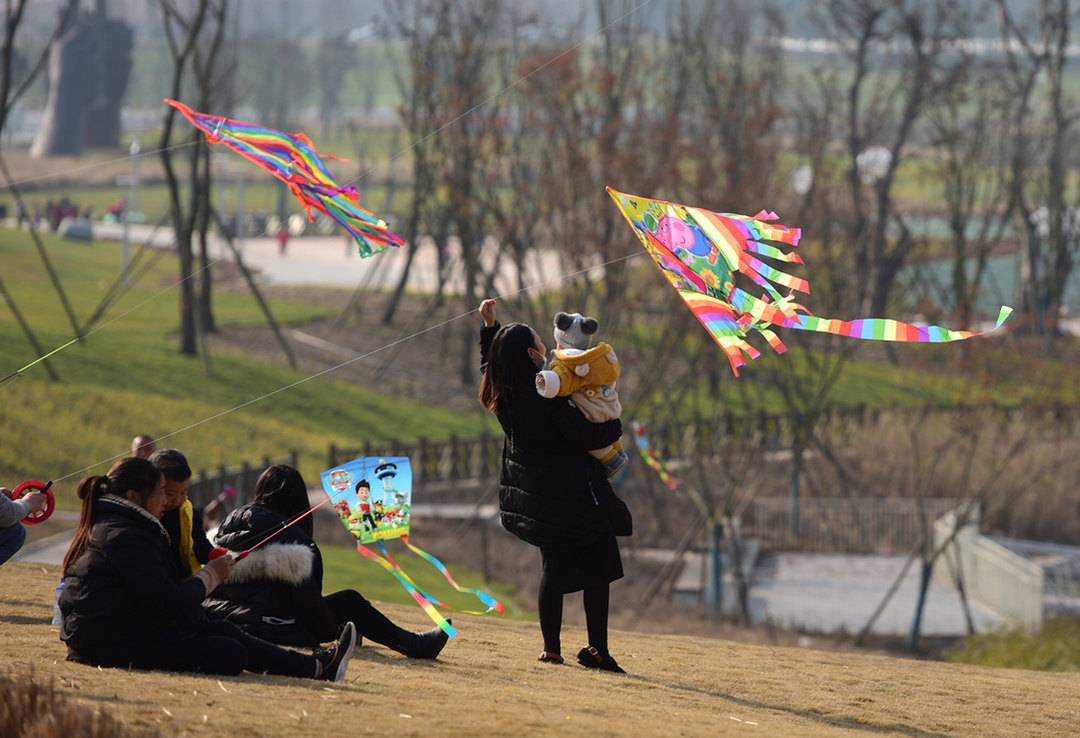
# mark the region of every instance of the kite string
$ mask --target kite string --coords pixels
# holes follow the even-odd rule
[[[453,323],[479,312],[479,308],[473,308],[371,350],[260,395],[196,421],[157,438],[156,442],[160,442],[255,404],[271,397],[277,395],[354,363]],[[560,275],[550,280],[543,280],[497,296],[492,299],[503,300],[540,287],[559,283],[576,276],[634,258],[643,255],[645,251],[635,251],[598,264]],[[56,479],[58,483],[79,475],[100,465],[123,458],[126,454],[120,453],[76,470]]]

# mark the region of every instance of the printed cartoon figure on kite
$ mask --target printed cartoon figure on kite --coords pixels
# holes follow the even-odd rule
[[[350,517],[351,512],[347,501],[343,500],[334,504],[334,508],[342,521],[348,521]]]
[[[736,377],[741,366],[761,355],[746,339],[751,331],[759,333],[777,353],[785,353],[786,347],[774,331],[774,327],[832,334],[868,340],[926,343],[938,343],[962,340],[983,334],[967,331],[956,331],[936,326],[918,326],[884,318],[859,319],[850,321],[814,317],[807,308],[793,300],[795,292],[811,293],[808,281],[777,269],[758,257],[784,263],[803,264],[802,258],[794,251],[802,237],[801,229],[782,226],[776,213],[763,210],[754,216],[720,213],[667,201],[624,194],[610,187],[606,190],[664,276],[724,352]],[[758,298],[737,285],[735,276],[740,274],[764,292]],[[1002,305],[994,330],[1000,328],[1013,309]],[[789,291],[785,296],[777,289],[782,287]]]
[[[372,514],[370,483],[366,479],[362,479],[355,485],[355,491],[360,501],[358,508],[349,518],[350,528],[355,531],[360,528],[369,533],[374,532],[377,528],[377,524]]]

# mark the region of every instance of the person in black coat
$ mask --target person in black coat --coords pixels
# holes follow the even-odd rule
[[[310,511],[307,487],[298,470],[288,465],[274,465],[265,470],[256,482],[255,501],[233,511],[219,527],[215,539],[216,544],[237,553],[274,534],[274,538],[238,562],[232,577],[202,604],[209,618],[235,624],[254,636],[283,645],[307,646],[326,640],[328,635],[338,632],[344,622],[353,622],[361,636],[412,658],[436,659],[449,638],[439,627],[424,633],[413,633],[397,626],[355,590],[344,590],[323,596],[323,565],[320,551],[313,539],[313,522],[310,514],[289,527],[285,525]]]
[[[583,590],[589,644],[578,653],[578,660],[583,666],[619,672],[623,671],[608,652],[607,631],[610,583],[624,576],[612,518],[613,505],[618,504],[603,467],[588,451],[607,447],[622,437],[620,420],[591,423],[568,398],[545,399],[536,392],[535,376],[543,367],[547,349],[537,333],[523,323],[501,327],[496,320],[494,300],[486,300],[479,309],[485,322],[481,332],[481,403],[496,415],[505,435],[500,485],[500,510],[503,527],[521,539],[540,548],[542,560],[538,607],[544,646],[540,661],[562,664],[560,637],[564,594]]]
[[[235,675],[245,670],[299,677],[342,680],[355,642],[355,627],[350,623],[343,628],[334,647],[309,655],[285,649],[251,636],[226,623],[211,623],[202,615],[201,601],[229,576],[234,566],[229,556],[213,560],[195,576],[179,579],[173,564],[170,541],[159,519],[165,505],[164,478],[146,459],[127,458],[115,464],[106,476],[91,476],[81,482],[78,493],[83,505],[79,525],[64,561],[64,588],[58,603],[62,617],[61,640],[67,644],[69,660],[98,666],[185,671]]]

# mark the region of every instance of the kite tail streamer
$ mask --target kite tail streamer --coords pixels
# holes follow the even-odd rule
[[[954,330],[935,325],[919,326],[887,318],[875,318],[846,321],[802,315],[775,324],[781,327],[851,337],[866,340],[875,340],[896,342],[943,343],[965,340],[990,333],[1001,328],[1012,312],[1012,307],[1002,305],[993,330],[982,332],[963,330]]]
[[[386,559],[358,542],[357,550],[366,558],[377,563],[397,579],[399,583],[436,625],[451,638],[457,637],[457,631],[428,599],[412,584],[410,579]]]
[[[636,444],[645,463],[656,472],[665,486],[671,491],[675,492],[681,480],[674,476],[663,462],[652,449],[644,425],[637,422],[632,422],[632,429]]]
[[[451,586],[457,591],[464,594],[472,594],[488,608],[484,611],[461,611],[467,614],[483,615],[493,611],[503,615],[506,610],[505,606],[489,594],[479,589],[460,586],[454,579],[446,566],[435,556],[410,543],[407,535],[402,535],[401,540],[409,549],[429,563],[440,572]]]
[[[395,570],[409,582],[421,595],[435,606],[450,609],[449,606],[439,600],[418,585],[396,561],[390,553],[384,541],[380,540],[378,543],[381,555],[393,566]]]

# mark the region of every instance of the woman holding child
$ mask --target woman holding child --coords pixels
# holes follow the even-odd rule
[[[77,491],[82,503],[80,522],[63,564],[65,586],[58,603],[62,616],[61,639],[67,644],[70,660],[101,666],[235,674],[245,670],[290,676],[334,680],[343,680],[356,638],[352,622],[340,629],[334,647],[310,655],[288,650],[252,636],[227,623],[206,620],[201,602],[232,574],[234,564],[228,556],[212,560],[193,577],[179,578],[170,540],[160,521],[166,504],[165,481],[161,472],[147,459],[127,458],[116,463],[105,476],[91,476],[82,481]]]
[[[587,452],[607,447],[619,440],[623,432],[619,420],[591,423],[568,398],[543,399],[536,391],[536,374],[543,369],[548,348],[533,329],[521,323],[501,327],[496,319],[495,300],[486,300],[479,308],[485,324],[481,331],[481,369],[480,402],[496,416],[506,435],[500,484],[500,508],[503,527],[541,550],[542,562],[538,606],[544,649],[538,660],[562,665],[560,636],[564,594],[583,590],[589,644],[578,653],[578,662],[585,667],[617,672],[623,671],[608,652],[607,631],[610,583],[624,576],[611,511],[619,506],[602,464]]]

